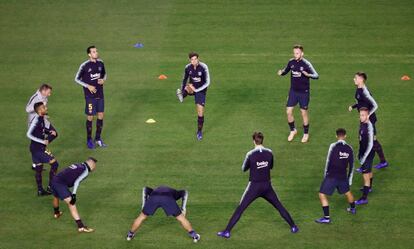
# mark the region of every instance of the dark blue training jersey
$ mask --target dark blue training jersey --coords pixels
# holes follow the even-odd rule
[[[378,106],[376,102],[369,91],[365,85],[364,87],[356,89],[355,98],[357,102],[356,104],[352,106],[353,109],[357,108],[359,112],[359,110],[363,107],[368,108],[370,117],[370,121],[374,124],[377,120],[375,112],[378,108]]]
[[[44,116],[39,116],[37,113],[30,122],[29,128],[27,132],[27,137],[31,140],[30,149],[33,151],[37,150],[44,151],[46,147],[44,140],[45,140],[47,134],[49,134],[49,131],[45,126]]]
[[[304,93],[309,92],[310,88],[310,78],[314,79],[318,79],[319,77],[318,73],[316,71],[310,62],[304,58],[298,61],[293,58],[288,62],[288,63],[286,67],[282,70],[282,75],[286,75],[290,70],[291,72],[291,90]],[[305,71],[311,75],[307,77],[301,72]]]
[[[143,208],[145,204],[148,199],[152,197],[159,196],[164,196],[172,198],[176,201],[180,199],[182,199],[182,203],[181,208],[182,210],[186,210],[186,205],[188,198],[188,192],[185,190],[178,190],[171,188],[167,186],[160,186],[155,189],[153,189],[149,187],[145,187],[143,188],[142,199],[142,206]]]
[[[82,163],[79,163],[73,164],[57,174],[55,177],[57,181],[58,182],[67,186],[68,187],[73,187],[73,194],[76,194],[77,189],[81,181],[85,179],[88,175],[90,171],[90,169],[86,162]]]
[[[206,90],[210,83],[210,77],[208,67],[205,63],[199,62],[195,69],[194,67],[191,63],[187,65],[186,65],[184,73],[184,75],[182,83],[182,88],[184,88],[188,81],[189,79],[189,83],[193,84],[194,88],[196,89],[195,92],[206,91]]]
[[[360,124],[359,137],[359,153],[358,155],[361,165],[364,164],[367,158],[374,153],[373,146],[374,134],[373,127],[372,123],[369,121],[366,123],[362,123]]]
[[[106,80],[106,73],[104,64],[102,60],[98,59],[95,62],[88,60],[81,64],[77,73],[75,77],[75,82],[79,84],[83,87],[85,98],[90,98],[103,99],[104,97],[103,89],[103,85],[98,84],[98,79],[102,79]],[[91,85],[96,87],[96,93],[91,93],[86,86]]]
[[[354,157],[352,147],[343,140],[338,140],[338,141],[330,145],[326,161],[325,172],[325,177],[329,177],[343,180],[348,179],[351,186],[352,182]],[[349,166],[348,173],[347,171],[348,165]]]
[[[259,146],[254,149],[248,152],[242,165],[242,169],[244,172],[250,169],[250,174],[249,181],[254,182],[261,182],[270,181],[271,179],[270,175],[270,171],[273,167],[273,154],[271,150],[262,146]]]

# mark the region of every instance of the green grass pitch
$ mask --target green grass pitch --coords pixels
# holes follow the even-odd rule
[[[0,4],[0,102],[2,109],[0,128],[0,162],[1,166],[0,211],[0,248],[315,248],[410,248],[414,242],[413,139],[413,81],[401,81],[400,77],[405,74],[414,77],[413,31],[414,21],[414,7],[411,1],[331,1],[325,0],[273,1],[269,0],[251,1],[10,1],[2,0]],[[337,127],[348,129],[348,141],[357,150],[358,114],[347,112],[347,106],[354,102],[353,73],[359,70],[367,71],[369,87],[379,105],[378,139],[382,142],[390,167],[375,174],[374,188],[369,205],[359,208],[356,216],[347,215],[345,199],[335,194],[330,200],[333,224],[325,226],[313,223],[322,214],[317,194],[322,178],[326,154]],[[60,205],[65,214],[58,221],[52,218],[51,197],[39,198],[35,195],[35,185],[28,146],[25,106],[28,99],[42,82],[49,82],[55,88],[49,100],[49,115],[60,136],[50,147],[60,163],[60,170],[91,155],[99,159],[98,169],[80,186],[78,193],[78,208],[85,223],[97,230],[92,234],[78,234],[66,206]],[[272,173],[272,180],[280,198],[302,230],[297,234],[291,234],[287,225],[273,208],[262,199],[253,203],[236,226],[230,240],[219,239],[214,233],[224,228],[247,184],[248,174],[242,174],[240,167],[245,154],[252,147],[250,136],[256,129],[265,133],[265,145],[273,149],[276,156],[276,166]],[[286,96],[289,88],[289,76],[281,78],[275,74],[291,57],[291,46],[296,43],[303,44],[307,57],[320,75],[320,79],[311,82],[310,125],[310,143],[300,144],[301,131],[294,142],[287,143],[288,128],[285,115]],[[85,145],[83,90],[73,80],[80,63],[86,60],[85,48],[91,44],[96,44],[106,65],[108,76],[105,89],[106,99],[106,113],[103,137],[109,145],[108,149],[89,151]],[[167,219],[161,210],[146,222],[133,241],[127,242],[124,237],[141,206],[141,187],[161,184],[189,189],[188,216],[194,227],[202,236],[200,243],[194,245],[174,219]],[[207,95],[205,137],[201,143],[195,140],[196,117],[193,99],[188,98],[182,105],[176,100],[175,91],[180,83],[188,52],[199,51],[202,61],[208,64],[212,81]],[[356,173],[352,189],[356,197],[360,196],[361,176]],[[151,125],[144,123],[147,118],[154,118],[158,123]],[[297,126],[301,125],[300,113],[296,110]],[[145,47],[137,49],[132,46],[141,41]],[[162,73],[169,79],[161,81],[156,78]]]

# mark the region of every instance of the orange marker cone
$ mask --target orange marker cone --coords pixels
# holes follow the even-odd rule
[[[159,80],[163,80],[167,79],[167,76],[162,74],[158,77]]]
[[[401,78],[401,80],[406,81],[410,80],[410,77],[407,75],[403,75]]]

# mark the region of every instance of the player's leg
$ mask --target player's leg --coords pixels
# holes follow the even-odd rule
[[[67,204],[71,214],[75,221],[78,227],[78,232],[84,232],[89,233],[94,231],[95,230],[84,225],[79,215],[78,211],[76,207],[76,204],[70,204],[70,202],[72,198],[69,196],[70,197],[66,197],[64,200]]]
[[[297,133],[297,131],[295,127],[295,122],[293,114],[294,106],[296,106],[298,102],[297,96],[293,90],[290,90],[289,93],[286,106],[286,111],[288,123],[290,131],[290,133],[288,137],[288,142],[292,141],[294,137]]]
[[[142,224],[144,220],[146,220],[148,216],[146,215],[145,215],[142,211],[139,216],[135,219],[131,227],[130,232],[133,233],[134,233],[139,229]]]
[[[337,184],[336,183],[336,179],[334,178],[325,177],[322,183],[321,184],[319,192],[319,197],[321,204],[324,216],[314,221],[318,223],[326,224],[331,222],[329,208],[329,204],[327,196],[331,196],[334,192],[336,188]]]
[[[38,196],[43,196],[51,194],[49,193],[45,190],[44,189],[42,183],[42,178],[43,164],[41,163],[37,163],[35,169],[35,178],[37,186],[37,190]]]
[[[379,169],[384,168],[388,166],[388,162],[387,162],[383,151],[382,146],[378,140],[377,140],[376,136],[374,136],[374,140],[373,147],[374,150],[378,155],[380,159],[380,163],[379,163],[374,167],[377,169]]]
[[[92,129],[93,119],[96,114],[96,103],[95,99],[91,98],[85,98],[85,112],[87,119],[86,117],[86,122],[87,142],[87,146],[89,149],[93,149],[96,147],[95,146],[92,139]]]
[[[53,198],[52,205],[53,203],[54,214],[54,218],[57,219],[63,214],[59,209],[59,200],[55,195]]]
[[[353,195],[351,191],[349,191],[345,193],[346,198],[348,203],[349,203],[349,208],[348,206],[347,211],[353,214],[356,214],[355,200]]]
[[[95,142],[97,146],[102,147],[107,147],[107,146],[103,141],[101,137],[101,133],[103,128],[103,121],[104,117],[103,106],[103,99],[102,99],[98,101],[100,102],[98,109],[99,109],[97,113],[96,129]]]
[[[197,139],[200,140],[203,138],[202,129],[203,129],[204,119],[204,105],[200,104],[196,104],[196,108],[198,117],[197,122]]]
[[[58,162],[51,153],[50,151],[46,151],[45,153],[49,153],[48,156],[50,156],[50,160],[49,163],[51,167],[49,173],[49,183],[47,189],[48,192],[51,192],[51,188],[50,187],[54,176],[56,175],[59,164]]]
[[[140,214],[134,221],[132,225],[130,230],[128,232],[126,238],[128,241],[132,240],[135,236],[135,232],[138,230],[142,223],[148,216],[152,216],[160,206],[160,203],[159,198],[161,197],[155,196],[151,196],[147,198],[147,199],[141,210]],[[144,195],[145,188],[143,189],[143,193]]]
[[[266,200],[277,209],[280,215],[289,225],[291,229],[291,232],[294,233],[298,232],[298,228],[295,224],[291,216],[284,206],[283,206],[272,187],[270,186],[269,188],[262,197]]]
[[[363,193],[361,198],[354,203],[357,205],[369,204],[368,203],[368,195],[370,191],[372,179],[372,174],[370,170],[370,168],[368,173],[368,170],[365,170],[365,172],[363,172],[363,182],[364,184],[363,189]]]
[[[310,95],[308,91],[307,93],[298,93],[299,102],[301,114],[303,122],[303,124],[304,134],[302,139],[301,142],[304,143],[308,142],[309,136],[309,119],[308,108],[310,99]]]
[[[180,223],[183,228],[187,231],[189,236],[193,239],[194,242],[198,242],[200,240],[201,236],[194,231],[191,224],[185,216],[182,213],[175,217]]]

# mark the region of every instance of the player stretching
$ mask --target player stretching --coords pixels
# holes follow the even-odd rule
[[[278,75],[282,76],[287,74],[291,70],[291,85],[288,97],[287,104],[287,110],[286,108],[288,122],[290,129],[290,133],[288,137],[288,141],[292,141],[294,137],[297,133],[295,126],[293,112],[294,107],[299,103],[301,113],[303,120],[303,124],[304,134],[301,142],[304,143],[308,142],[309,136],[309,126],[308,107],[310,99],[310,78],[318,80],[319,76],[310,62],[304,58],[303,47],[300,45],[295,45],[293,48],[293,54],[294,58],[292,58],[284,69],[278,71]]]
[[[86,126],[87,136],[87,147],[90,149],[94,149],[96,145],[100,147],[106,147],[106,145],[101,138],[101,134],[103,126],[104,110],[104,97],[103,86],[107,77],[103,61],[99,59],[99,55],[96,46],[91,46],[86,49],[89,59],[80,65],[79,69],[75,77],[75,82],[83,87],[85,98],[85,113],[87,116]],[[92,139],[92,123],[93,119],[97,115],[96,127],[95,144]]]
[[[377,119],[375,111],[377,110],[378,106],[376,102],[372,96],[367,88],[365,83],[367,79],[367,75],[363,72],[357,72],[354,77],[354,82],[357,88],[356,90],[355,97],[357,103],[353,105],[348,107],[350,113],[354,109],[360,110],[360,108],[364,107],[368,108],[369,112],[369,119],[373,127],[374,135],[374,140],[373,147],[374,151],[379,155],[380,161],[375,167],[376,169],[380,169],[388,166],[388,162],[386,160],[383,152],[382,147],[376,137],[376,128],[375,124],[377,121]],[[361,172],[361,170],[358,171]]]
[[[352,214],[356,214],[356,210],[353,196],[350,190],[350,185],[352,185],[353,169],[354,156],[352,147],[345,142],[346,134],[346,130],[341,128],[336,130],[336,136],[338,141],[330,145],[327,157],[324,175],[324,179],[320,187],[319,196],[324,215],[321,219],[314,220],[318,223],[330,223],[331,221],[329,211],[329,205],[327,195],[331,196],[336,188],[340,194],[345,194],[350,207],[346,210]],[[349,165],[348,174],[347,172],[347,168]]]
[[[64,200],[67,204],[71,214],[75,221],[78,227],[78,232],[82,232],[89,233],[94,231],[94,229],[86,227],[80,218],[79,214],[76,207],[76,195],[80,182],[84,180],[89,174],[91,172],[95,170],[97,160],[91,157],[89,157],[85,162],[73,164],[62,171],[55,176],[52,181],[51,188],[54,196],[53,201],[54,214],[54,218],[58,218],[63,214],[59,209],[59,199]],[[72,194],[68,188],[73,187],[73,192],[72,190]]]
[[[252,137],[255,148],[247,153],[241,169],[244,171],[250,170],[250,175],[249,182],[238,206],[229,221],[225,230],[218,232],[217,235],[226,238],[230,238],[232,229],[238,221],[245,210],[253,201],[259,197],[264,198],[278,210],[280,214],[291,227],[291,232],[295,233],[299,231],[298,227],[295,224],[290,215],[279,200],[271,184],[270,171],[273,167],[273,154],[271,150],[262,145],[264,138],[263,134],[260,132],[255,132]]]
[[[189,221],[185,218],[186,208],[186,204],[188,197],[188,192],[185,190],[176,190],[166,186],[159,186],[154,190],[148,187],[144,187],[142,191],[142,210],[139,216],[135,220],[132,225],[128,233],[126,238],[128,241],[132,240],[135,236],[136,232],[142,224],[142,223],[148,216],[152,216],[160,206],[162,208],[167,216],[174,216],[181,224],[183,228],[187,231],[189,236],[193,239],[194,242],[198,242],[200,240],[201,236],[194,231]],[[176,202],[178,199],[182,199],[182,204],[180,209]]]
[[[49,95],[50,96],[52,92],[52,88],[50,85],[46,84],[42,84],[36,92],[36,93],[32,95],[28,102],[26,106],[26,111],[28,114],[28,125],[29,127],[32,120],[33,120],[36,115],[36,113],[34,109],[34,104],[39,102],[43,102],[47,107],[48,99]],[[51,136],[49,140],[49,142],[50,142],[57,137],[57,133],[54,127],[50,125],[50,123],[47,118],[47,116],[44,116],[45,127],[51,131],[53,130],[56,134],[56,136]],[[32,162],[32,170],[36,170],[36,164]]]
[[[203,136],[202,130],[204,122],[204,110],[207,92],[207,88],[210,84],[210,77],[208,67],[206,64],[199,61],[199,55],[194,52],[190,52],[189,57],[190,63],[186,65],[184,72],[184,77],[182,83],[181,89],[177,89],[176,94],[181,103],[185,97],[189,95],[194,95],[195,102],[198,116],[198,120],[197,139],[201,140]]]
[[[55,130],[51,130],[46,127],[44,118],[47,114],[47,106],[43,102],[39,102],[34,104],[34,109],[36,113],[31,122],[29,128],[27,132],[27,136],[31,141],[30,146],[30,150],[32,157],[32,162],[36,165],[35,170],[35,177],[37,185],[38,191],[38,196],[50,195],[50,184],[53,177],[56,173],[59,165],[57,161],[51,152],[47,149],[47,145],[49,144],[56,138],[57,134]],[[43,163],[49,163],[51,166],[49,173],[49,185],[45,191],[42,184],[42,179]]]
[[[374,136],[374,129],[372,124],[369,119],[369,109],[365,107],[361,107],[359,110],[360,118],[359,143],[359,159],[363,176],[364,185],[362,189],[363,193],[362,197],[356,201],[357,206],[358,205],[368,204],[368,194],[371,190],[373,178],[372,167],[373,160],[375,155],[375,151],[373,150]]]

